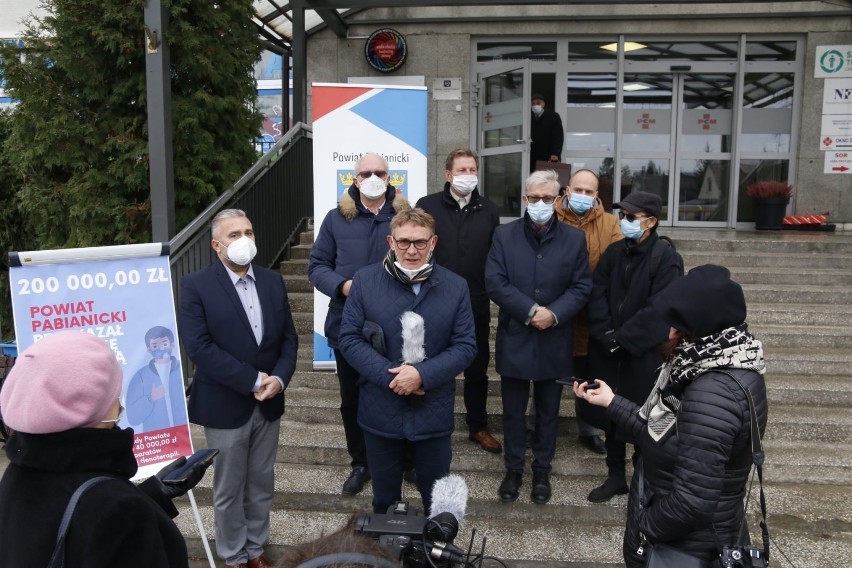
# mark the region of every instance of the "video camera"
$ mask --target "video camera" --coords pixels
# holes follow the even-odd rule
[[[436,481],[432,493],[432,516],[428,518],[418,514],[417,509],[406,502],[399,502],[389,507],[386,514],[363,514],[358,518],[355,528],[355,533],[372,538],[390,549],[401,565],[407,568],[451,568],[455,566],[474,568],[482,564],[486,541],[483,537],[481,549],[477,555],[471,553],[476,530],[472,531],[471,540],[467,552],[453,545],[464,516],[467,496],[467,486],[460,476],[451,475]]]
[[[763,549],[751,546],[736,546],[734,547],[724,547],[720,557],[720,563],[723,568],[765,568],[767,564]]]

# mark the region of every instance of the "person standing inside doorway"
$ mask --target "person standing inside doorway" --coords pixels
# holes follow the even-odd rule
[[[546,102],[542,94],[534,93],[531,98],[531,110],[532,114],[530,132],[531,141],[530,170],[534,172],[536,161],[560,162],[564,138],[563,125],[559,114],[546,108]]]

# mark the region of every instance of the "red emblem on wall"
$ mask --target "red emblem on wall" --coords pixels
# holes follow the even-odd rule
[[[709,130],[711,126],[717,124],[717,119],[712,119],[710,113],[704,113],[702,117],[697,122],[697,124],[701,125],[703,130]]]
[[[650,128],[650,125],[656,124],[656,119],[650,117],[650,113],[643,113],[640,119],[637,119],[637,124],[641,124],[641,128],[646,130]]]

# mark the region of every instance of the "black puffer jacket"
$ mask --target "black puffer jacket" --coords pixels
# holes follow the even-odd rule
[[[645,421],[638,416],[638,405],[616,395],[606,414],[640,447],[644,474],[646,508],[641,508],[638,502],[639,476],[634,474],[631,486],[623,552],[627,567],[643,567],[646,559],[637,553],[642,532],[651,543],[663,542],[689,553],[709,558],[718,554],[712,529],[714,524],[722,546],[736,544],[738,531],[743,519],[743,501],[752,460],[749,407],[744,392],[729,375],[708,370],[685,388],[676,425],[658,442],[649,437]],[[762,436],[766,425],[768,410],[764,378],[756,372],[729,369],[752,394]]]

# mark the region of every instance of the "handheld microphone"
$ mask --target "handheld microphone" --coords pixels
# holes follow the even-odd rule
[[[432,490],[432,503],[430,511],[430,518],[426,526],[426,533],[431,540],[451,543],[458,533],[459,527],[463,524],[468,494],[468,489],[465,481],[460,475],[452,474],[436,481]]]

